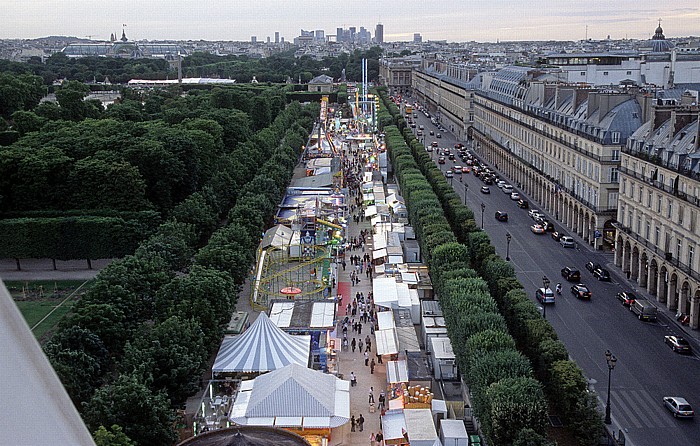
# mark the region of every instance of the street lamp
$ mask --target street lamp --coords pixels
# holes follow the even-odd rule
[[[543,282],[543,286],[546,296],[546,291],[549,287],[550,283],[550,281],[547,276],[543,276],[542,280]],[[545,299],[542,300],[543,314],[543,318],[546,319],[546,303]]]
[[[464,203],[465,207],[467,205],[467,201],[468,185],[467,183],[464,183],[465,190],[464,197]]]
[[[507,243],[507,247],[506,260],[509,261],[510,261],[509,252],[509,248],[512,237],[512,236],[508,231],[506,234]]]
[[[484,203],[482,202],[480,206],[481,206],[481,228],[483,231],[484,227],[484,215],[485,207],[486,207]]]
[[[614,368],[616,364],[617,358],[609,351],[611,350],[606,350],[605,355],[609,373],[608,376],[607,401],[606,407],[605,420],[604,419],[605,424],[611,424],[610,405],[611,381],[611,373]]]

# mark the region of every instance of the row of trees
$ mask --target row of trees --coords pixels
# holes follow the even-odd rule
[[[277,203],[289,181],[300,150],[310,131],[318,107],[303,108],[295,102],[278,115],[270,126],[257,132],[242,144],[253,159],[262,159],[256,168],[238,172],[241,178],[230,179],[233,185],[222,189],[209,188],[194,193],[173,209],[167,221],[151,236],[142,242],[134,254],[112,263],[100,273],[91,289],[75,307],[73,314],[62,322],[59,330],[45,347],[46,353],[91,430],[101,438],[129,438],[142,445],[169,445],[175,441],[174,409],[196,390],[210,354],[218,347],[223,336],[222,327],[228,322],[240,288],[247,276],[261,232],[271,223]],[[222,219],[228,223],[208,237]]]
[[[488,437],[496,444],[513,444],[544,434],[546,423],[546,396],[582,444],[596,444],[602,427],[594,396],[587,391],[587,383],[579,367],[568,359],[568,353],[549,323],[543,319],[517,279],[511,264],[498,257],[487,235],[476,227],[472,211],[465,207],[458,196],[401,118],[399,110],[383,93],[386,109],[380,117],[381,122],[402,122],[403,132],[392,126],[385,128],[387,142],[409,210],[416,209],[413,224],[428,227],[428,238],[422,242],[435,288],[446,316],[446,320],[460,368],[472,392],[474,409]],[[420,192],[411,192],[419,184]],[[404,188],[404,182],[409,186],[409,194]],[[535,432],[525,429],[528,424]]]

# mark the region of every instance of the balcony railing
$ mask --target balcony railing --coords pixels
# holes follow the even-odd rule
[[[674,196],[692,205],[700,207],[700,198],[691,196],[671,186],[644,176],[642,174],[623,166],[619,166],[619,171],[627,175],[665,192]]]
[[[700,273],[694,270],[688,265],[673,257],[672,254],[665,251],[656,246],[656,244],[652,243],[638,234],[628,227],[619,222],[613,222],[612,224],[618,231],[623,232],[647,248],[648,250],[653,252],[664,261],[675,266],[689,276],[696,280],[700,280]]]
[[[487,135],[472,127],[473,134],[477,134],[486,143],[490,143],[496,146],[536,172],[541,176],[554,184],[558,190],[565,192],[582,204],[597,214],[615,214],[617,211],[617,207],[602,207],[588,201],[582,197],[573,190],[563,185],[559,184],[558,180],[545,173],[539,168],[515,153],[507,149]]]
[[[646,153],[634,150],[625,145],[622,147],[621,151],[636,158],[647,161],[657,166],[667,169],[691,179],[700,181],[700,173],[694,172],[689,169],[680,167],[669,162],[666,162],[658,156],[651,156]]]

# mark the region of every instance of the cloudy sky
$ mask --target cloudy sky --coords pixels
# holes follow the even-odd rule
[[[260,42],[278,31],[287,41],[300,34],[300,29],[310,30],[323,29],[327,34],[335,34],[336,27],[363,26],[374,34],[374,26],[380,22],[384,25],[385,41],[411,40],[414,32],[421,33],[424,40],[470,41],[523,40],[565,40],[619,38],[647,39],[652,35],[660,17],[666,37],[700,36],[700,2],[696,0],[485,0],[324,0],[110,0],[2,0],[0,38],[32,38],[57,35],[108,39],[111,32],[121,33],[123,24],[131,40],[156,39],[248,40],[255,35]]]

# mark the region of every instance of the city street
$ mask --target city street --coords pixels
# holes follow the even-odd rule
[[[505,259],[507,246],[506,232],[511,234],[509,254],[519,279],[534,301],[534,290],[542,286],[542,277],[547,276],[553,290],[557,282],[562,282],[563,290],[555,305],[547,305],[546,316],[566,346],[571,356],[584,371],[592,390],[596,390],[603,410],[607,398],[608,370],[605,353],[608,349],[616,356],[617,362],[611,373],[611,405],[612,427],[615,432],[622,429],[629,444],[637,446],[700,444],[700,426],[696,421],[675,419],[662,405],[662,396],[680,396],[686,398],[697,411],[700,406],[700,363],[697,354],[685,356],[674,353],[663,341],[664,335],[684,335],[679,328],[660,307],[658,322],[642,322],[615,298],[619,291],[637,291],[633,283],[623,278],[619,269],[614,266],[612,254],[594,251],[572,232],[555,223],[555,228],[575,237],[579,249],[565,248],[551,238],[550,233],[538,235],[531,232],[530,227],[534,222],[528,215],[528,209],[522,209],[495,185],[490,185],[491,194],[480,193],[483,182],[471,173],[456,175],[450,182],[461,197],[467,196],[467,204],[474,212],[477,225],[481,223],[481,203],[485,205],[484,226],[499,254]],[[581,270],[581,281],[593,292],[591,301],[579,300],[570,293],[571,282],[564,280],[559,271],[566,265]],[[425,146],[437,141],[439,146],[452,149],[457,140],[444,130],[440,139],[429,135],[430,130],[439,131],[421,111],[414,120],[418,126],[423,125]],[[584,268],[588,261],[599,263],[611,273],[612,282],[599,282]],[[446,160],[446,164],[438,165],[443,171],[464,163],[457,157],[455,161]],[[514,184],[514,191],[530,202],[530,209],[541,209]],[[508,212],[509,222],[496,221],[494,217],[496,211]],[[700,352],[697,339],[689,339],[696,352]],[[437,161],[438,154],[433,150],[432,157]]]

